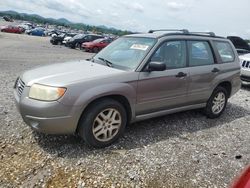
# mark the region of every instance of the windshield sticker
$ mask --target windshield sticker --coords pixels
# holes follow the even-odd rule
[[[149,46],[148,45],[134,44],[129,48],[132,49],[141,50],[146,51],[147,50]]]

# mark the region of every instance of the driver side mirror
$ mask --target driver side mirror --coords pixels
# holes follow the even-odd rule
[[[162,71],[166,70],[166,64],[163,62],[155,62],[153,61],[149,63],[148,67],[148,71],[151,71],[149,72],[154,71]]]

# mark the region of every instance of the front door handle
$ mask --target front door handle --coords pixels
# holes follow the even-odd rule
[[[176,77],[181,78],[182,77],[186,77],[187,75],[187,74],[183,72],[179,72],[176,76]]]
[[[218,68],[214,68],[211,72],[216,73],[220,71]]]

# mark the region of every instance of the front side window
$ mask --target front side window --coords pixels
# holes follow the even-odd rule
[[[212,51],[210,46],[208,42],[206,41],[188,41],[189,57],[189,66],[196,66],[209,65],[214,64],[214,59]]]
[[[186,67],[186,45],[185,41],[169,41],[163,43],[154,54],[151,59],[151,61],[154,61],[163,62],[166,64],[166,68],[169,69],[181,68]]]
[[[216,41],[215,43],[214,41],[217,50],[218,50],[220,57],[223,63],[230,62],[234,61],[235,56],[233,50],[231,46],[228,42],[222,42]]]
[[[94,60],[101,63],[108,62],[109,65],[115,68],[118,68],[126,70],[130,69],[134,69],[139,66],[143,59],[155,43],[156,43],[157,39],[153,38],[135,37],[121,37],[123,38],[119,38],[102,50],[94,57]]]

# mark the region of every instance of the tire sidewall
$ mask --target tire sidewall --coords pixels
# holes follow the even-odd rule
[[[94,53],[98,53],[99,49],[98,47],[94,47],[93,50]]]
[[[127,122],[127,116],[126,111],[122,105],[118,102],[114,100],[110,99],[105,99],[91,105],[83,115],[80,121],[78,133],[85,141],[88,145],[98,148],[100,148],[108,146],[117,140],[123,133],[125,129]],[[98,140],[94,137],[92,129],[94,120],[99,113],[108,108],[113,108],[119,111],[120,115],[121,113],[122,123],[120,129],[116,135],[115,137],[108,141],[104,142],[102,142]]]
[[[213,92],[207,103],[207,105],[205,110],[208,117],[214,119],[212,118],[216,118],[220,116],[224,111],[227,105],[228,99],[228,94],[226,89],[222,87],[217,87]],[[220,113],[216,114],[212,111],[213,101],[215,97],[219,92],[223,92],[225,96],[225,103],[223,108]]]
[[[80,43],[76,43],[75,48],[80,48]]]

